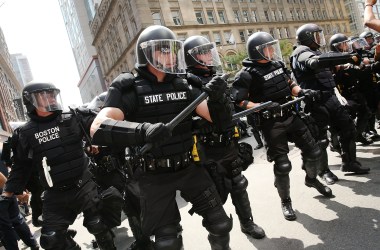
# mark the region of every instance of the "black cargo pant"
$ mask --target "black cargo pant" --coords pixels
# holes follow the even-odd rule
[[[139,186],[140,194],[141,217],[142,229],[144,235],[154,235],[156,230],[168,225],[178,225],[181,219],[178,207],[176,201],[176,190],[180,191],[182,196],[188,201],[198,208],[193,211],[199,214],[203,217],[203,226],[211,225],[220,223],[222,221],[212,221],[212,217],[207,218],[208,213],[213,209],[224,214],[216,219],[229,220],[223,209],[219,196],[216,191],[212,180],[204,167],[192,163],[187,167],[175,172],[168,170],[171,172],[145,172],[136,177]],[[203,195],[207,193],[210,196]]]

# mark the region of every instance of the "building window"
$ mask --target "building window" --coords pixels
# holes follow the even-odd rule
[[[215,24],[215,19],[213,10],[208,10],[206,11],[208,19],[208,23],[213,24]]]
[[[285,38],[289,38],[289,32],[288,28],[285,27],[283,30],[284,30],[284,36]]]
[[[307,20],[307,12],[305,8],[303,11],[303,19],[306,20]]]
[[[249,22],[249,18],[248,11],[246,10],[242,10],[243,20],[245,22]]]
[[[257,22],[258,21],[257,14],[256,10],[252,10],[251,13],[251,17],[253,22]]]
[[[279,20],[284,20],[284,15],[283,10],[278,10],[279,18]]]
[[[218,13],[219,19],[221,23],[226,23],[225,16],[225,14],[223,10],[222,10],[218,11]]]
[[[224,39],[226,44],[232,44],[234,43],[233,38],[231,34],[231,31],[224,31]]]
[[[204,20],[203,13],[201,10],[196,10],[195,13],[197,21],[199,24],[204,24]]]
[[[243,31],[239,31],[239,34],[241,42],[244,43],[246,42],[245,32]]]
[[[235,22],[240,23],[240,15],[239,10],[233,10]]]
[[[266,21],[270,21],[270,19],[269,15],[268,10],[264,10],[264,14],[265,18]]]
[[[276,31],[277,29],[278,39],[282,39],[282,35],[281,28],[277,28]]]
[[[301,14],[299,9],[297,9],[296,12],[297,20],[300,20],[301,18]]]
[[[254,33],[254,30],[247,30],[247,33],[248,37]]]
[[[274,21],[277,21],[276,11],[275,10],[271,10],[273,18],[274,18]]]
[[[172,10],[171,12],[174,24],[177,25],[182,25],[182,22],[179,10]]]
[[[162,21],[161,17],[160,12],[156,11],[153,11],[152,14],[153,23],[156,25],[161,25],[163,24]]]
[[[290,10],[290,16],[291,20],[294,20],[294,14],[293,10]]]
[[[214,41],[216,45],[220,45],[221,43],[221,37],[219,32],[213,32]]]
[[[270,33],[272,37],[276,39],[277,37],[275,34],[274,30],[275,29],[271,28],[269,29],[269,33]]]

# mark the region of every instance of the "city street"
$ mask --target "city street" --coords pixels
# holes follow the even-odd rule
[[[266,161],[265,151],[262,149],[254,151],[255,161],[244,173],[249,181],[248,190],[255,222],[266,230],[267,237],[260,240],[249,238],[240,231],[239,222],[230,199],[225,203],[225,208],[228,214],[232,214],[234,226],[231,232],[231,249],[293,250],[302,249],[342,249],[346,250],[373,249],[379,249],[380,241],[380,141],[368,146],[357,145],[358,159],[363,165],[372,168],[369,175],[346,175],[339,170],[341,160],[337,153],[329,151],[330,169],[339,177],[340,181],[332,186],[334,197],[329,199],[322,196],[314,189],[304,186],[305,173],[301,168],[301,160],[300,151],[292,145],[289,155],[293,168],[290,175],[291,183],[291,196],[297,216],[297,221],[288,221],[284,219],[281,210],[279,197],[273,184],[274,178],[272,165]],[[187,211],[192,207],[182,199],[178,197],[178,203],[182,217],[184,249],[189,250],[203,250],[210,249],[207,239],[207,232],[201,225],[201,219],[198,215],[190,216]],[[116,232],[117,249],[125,250],[134,241],[126,219],[121,226],[117,228]],[[72,228],[76,229],[78,233],[75,239],[83,249],[91,249],[91,242],[93,238],[82,225],[82,218],[80,215]],[[38,238],[41,230],[31,225],[30,216],[28,216],[28,223]],[[243,140],[255,145],[254,137],[249,137]],[[27,249],[20,241],[20,249]]]

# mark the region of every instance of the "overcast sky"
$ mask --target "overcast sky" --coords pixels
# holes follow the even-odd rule
[[[59,6],[58,0],[0,0],[0,27],[2,28],[10,54],[19,53],[27,56],[33,74],[34,80],[40,80],[52,82],[61,90],[61,95],[65,106],[73,104],[82,104],[78,87],[79,77],[75,62]]]

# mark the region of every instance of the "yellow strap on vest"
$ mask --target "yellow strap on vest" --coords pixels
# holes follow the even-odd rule
[[[239,131],[236,125],[234,128],[234,136],[232,137],[239,138],[240,136]]]
[[[200,157],[199,156],[197,146],[197,136],[195,135],[193,135],[194,145],[193,143],[192,153],[193,161],[196,162],[200,161]]]

